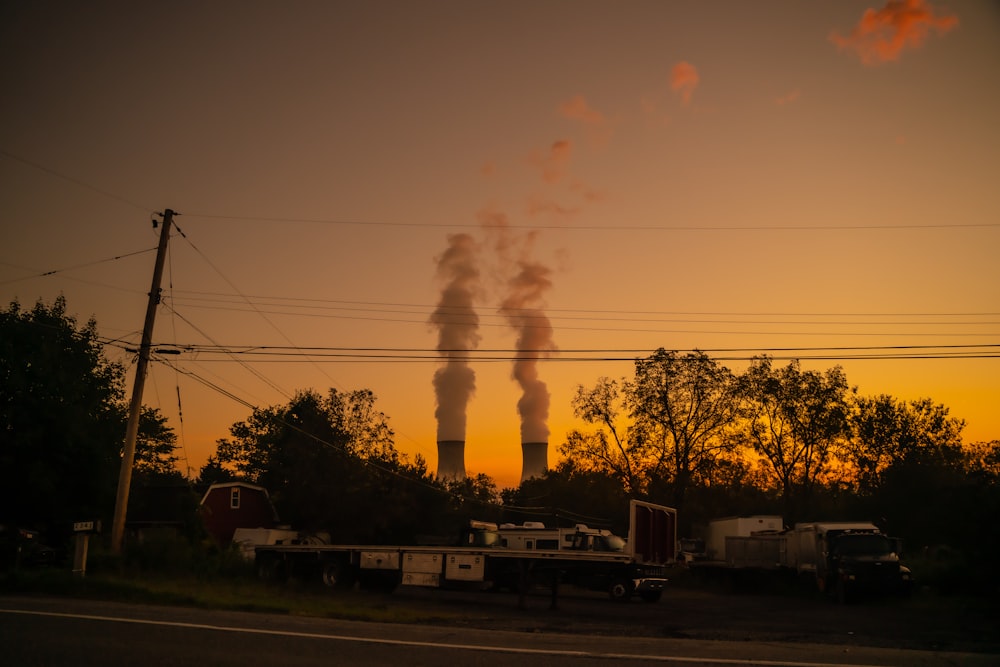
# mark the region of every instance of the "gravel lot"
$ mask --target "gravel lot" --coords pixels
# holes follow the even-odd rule
[[[674,586],[655,604],[636,600],[626,603],[611,602],[604,594],[561,587],[557,609],[550,609],[550,593],[539,589],[524,597],[525,609],[518,609],[518,596],[509,593],[456,591],[403,587],[385,598],[382,604],[411,606],[423,610],[428,616],[458,618],[445,622],[483,628],[533,632],[563,632],[615,636],[645,636],[737,641],[803,642],[916,649],[1000,653],[1000,606],[995,599],[974,599],[934,595],[920,590],[909,598],[867,599],[841,606],[831,600],[793,586],[776,591],[773,585],[759,583],[735,587],[719,584]]]

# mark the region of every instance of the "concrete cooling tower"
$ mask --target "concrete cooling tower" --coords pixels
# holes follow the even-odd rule
[[[522,446],[523,464],[521,478],[521,483],[534,477],[542,477],[547,469],[547,442],[523,442]]]
[[[438,465],[437,476],[438,480],[457,481],[465,480],[464,452],[465,442],[457,440],[438,441]]]

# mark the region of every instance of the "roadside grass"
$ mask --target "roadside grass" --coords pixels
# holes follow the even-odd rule
[[[243,611],[390,623],[422,623],[453,620],[437,611],[432,619],[426,611],[389,601],[387,596],[355,591],[330,591],[320,586],[300,583],[269,584],[247,577],[202,577],[179,575],[121,574],[105,572],[91,573],[81,577],[59,568],[0,573],[0,595],[46,595],[141,604],[180,606],[233,611]]]

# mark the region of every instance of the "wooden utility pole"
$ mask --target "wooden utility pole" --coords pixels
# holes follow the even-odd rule
[[[165,208],[158,248],[138,358],[118,485],[115,509],[112,528],[112,552],[119,555],[122,550],[126,517],[142,402],[143,389],[150,353],[153,328],[157,307],[160,302],[160,287],[172,220],[176,212]],[[157,223],[154,218],[154,229]]]

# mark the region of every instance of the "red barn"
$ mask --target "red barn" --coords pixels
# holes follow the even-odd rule
[[[273,528],[278,522],[277,514],[266,489],[246,482],[213,483],[205,493],[200,504],[204,524],[208,532],[220,546],[231,543],[236,528]]]

